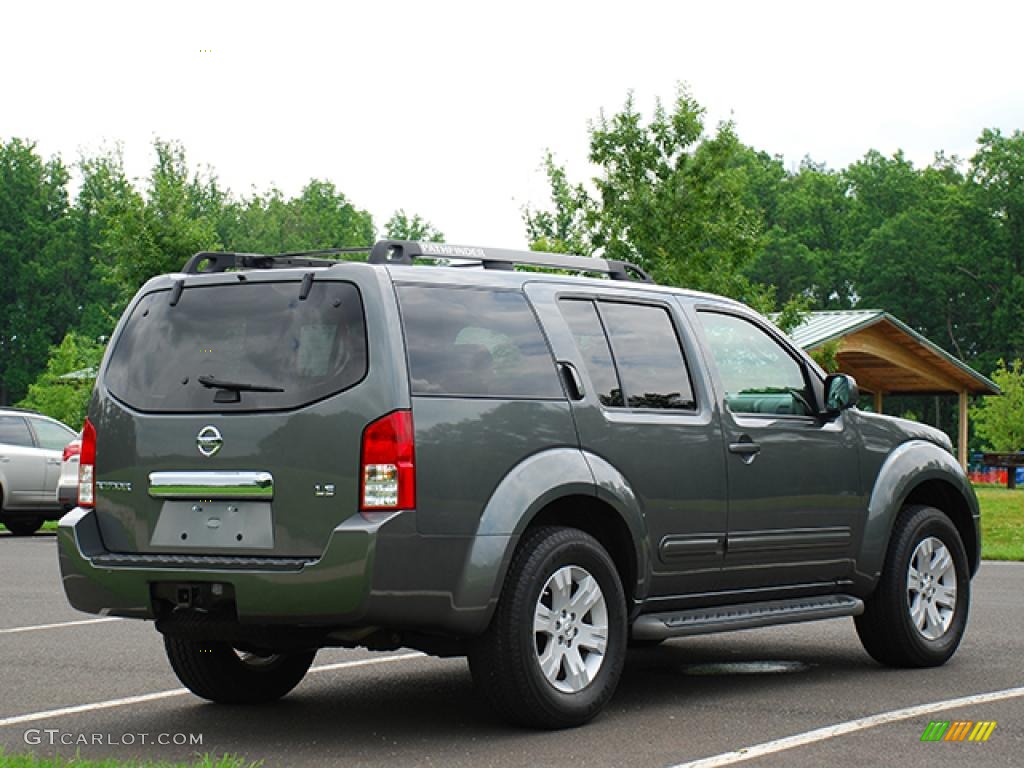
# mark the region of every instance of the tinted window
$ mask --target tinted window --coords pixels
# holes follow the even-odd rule
[[[454,395],[508,398],[563,398],[551,355],[537,321],[523,295],[517,292],[410,286],[398,288],[407,347],[413,393],[420,395]]]
[[[695,409],[692,387],[680,345],[671,318],[665,308],[651,306],[605,302],[598,302],[611,343],[613,355],[625,394],[626,404],[633,408]]]
[[[185,288],[178,303],[171,307],[169,290],[148,294],[136,305],[113,349],[104,382],[115,397],[140,410],[192,412],[297,408],[341,391],[361,381],[368,367],[362,303],[358,291],[350,282],[314,281],[307,299],[299,300],[300,282],[260,283]],[[198,377],[283,390],[279,392],[241,391],[237,403],[226,402],[231,392],[203,386]]]
[[[34,442],[32,436],[29,430],[25,419],[19,416],[0,415],[0,444],[28,447],[34,447]]]
[[[76,438],[77,434],[61,425],[43,419],[31,418],[31,422],[41,447],[50,450],[62,450],[70,442]]]
[[[580,300],[562,300],[559,306],[574,336],[592,385],[596,390],[600,404],[610,407],[620,407],[624,405],[622,391],[614,365],[608,341],[596,309],[592,301]]]
[[[777,341],[753,323],[735,316],[701,311],[700,316],[704,327],[708,345],[717,366],[726,404],[734,413],[806,415],[812,411],[813,396],[809,393],[801,367]]]

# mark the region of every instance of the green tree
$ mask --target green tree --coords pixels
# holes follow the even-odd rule
[[[973,355],[968,336],[980,296],[959,271],[968,244],[961,241],[960,231],[963,212],[966,202],[963,176],[946,168],[929,167],[915,172],[912,177],[903,178],[905,165],[900,164],[896,186],[906,199],[902,209],[891,211],[877,223],[857,246],[859,277],[857,287],[861,306],[886,309],[957,356],[969,360]]]
[[[974,423],[976,433],[985,440],[990,449],[997,452],[1012,452],[1024,449],[1024,362],[1018,359],[1008,366],[1001,359],[990,377],[1002,390],[1002,396],[984,398],[981,404],[971,409],[971,417]]]
[[[19,406],[36,410],[61,421],[75,429],[79,429],[84,421],[95,378],[95,372],[101,361],[104,349],[103,345],[70,330],[59,344],[51,349],[45,372],[29,387],[27,396],[20,402]]]
[[[277,189],[242,200],[229,202],[221,211],[217,230],[225,248],[230,250],[263,253],[280,253],[340,247],[356,247],[371,244],[376,236],[370,213],[355,207],[330,181],[310,180],[297,198],[288,199]]]
[[[128,195],[120,201],[116,215],[110,216],[102,248],[103,257],[112,265],[113,277],[124,297],[129,297],[148,279],[159,274],[178,271],[189,257],[199,251],[221,248],[216,223],[227,197],[211,172],[190,174],[184,148],[178,143],[158,140],[153,144],[157,157],[146,186],[145,195]]]
[[[761,245],[762,214],[751,202],[752,169],[748,148],[741,144],[731,123],[721,123],[713,135],[704,136],[704,110],[681,86],[670,110],[658,101],[651,121],[645,123],[630,94],[622,110],[610,117],[603,114],[590,127],[590,160],[599,170],[589,185],[569,182],[565,169],[556,164],[550,152],[545,161],[551,199],[547,209],[527,208],[524,215],[528,236],[533,248],[592,255],[600,250],[608,258],[630,260],[651,271],[659,282],[720,293],[744,300],[765,311],[772,307],[772,290],[747,278],[746,269]]]
[[[417,214],[410,216],[403,209],[399,209],[392,216],[385,225],[384,237],[389,239],[436,242],[445,242],[445,236],[428,221],[422,218]]]
[[[70,214],[72,232],[75,287],[73,304],[76,314],[71,326],[81,334],[91,339],[110,335],[129,295],[129,290],[118,283],[116,267],[108,241],[119,218],[143,203],[141,197],[125,174],[121,146],[115,146],[112,150],[81,159],[78,165],[82,183]]]
[[[775,188],[776,199],[768,203],[774,207],[766,213],[766,222],[770,223],[763,245],[747,271],[752,280],[774,285],[780,302],[804,296],[817,308],[849,308],[854,302],[856,267],[849,248],[848,223],[852,199],[849,194],[849,184],[843,175],[805,158],[798,172],[782,179]]]
[[[973,287],[977,299],[974,305],[977,315],[972,331],[978,340],[977,361],[983,370],[993,368],[997,359],[1015,359],[1024,357],[1024,133],[1017,131],[1006,137],[999,130],[984,130],[978,140],[978,150],[972,159],[968,175],[967,192],[971,204],[963,221],[964,255],[958,270],[964,282]]]
[[[45,364],[49,347],[62,336],[73,315],[68,289],[74,284],[73,270],[68,269],[68,221],[67,170],[59,159],[44,160],[36,153],[34,144],[20,139],[12,139],[5,143],[0,141],[0,298],[0,405],[19,400]]]

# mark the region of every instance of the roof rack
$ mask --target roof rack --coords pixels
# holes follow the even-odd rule
[[[287,253],[273,256],[264,254],[225,252],[200,252],[191,257],[183,267],[183,272],[189,274],[205,274],[222,272],[232,269],[263,269],[305,267],[328,267],[339,263],[339,259],[319,259],[310,257],[325,255],[357,253],[370,253],[371,247],[339,248]]]
[[[449,259],[479,264],[486,269],[511,270],[518,265],[551,268],[577,272],[607,274],[612,280],[636,280],[644,282],[654,282],[650,275],[637,265],[623,261],[545,252],[521,251],[403,240],[384,240],[376,243],[371,250],[369,264],[410,265],[417,259]]]
[[[339,263],[338,259],[314,258],[320,256],[359,253],[368,253],[370,265],[412,265],[416,259],[451,260],[454,266],[481,266],[486,269],[513,270],[516,265],[550,268],[576,272],[606,274],[610,279],[654,282],[648,273],[633,263],[618,260],[543,252],[510,250],[403,240],[381,240],[371,247],[340,248],[287,253],[274,256],[254,253],[214,252],[200,252],[190,258],[182,270],[187,274],[206,274],[224,272],[231,269],[265,269],[307,267],[329,267]]]

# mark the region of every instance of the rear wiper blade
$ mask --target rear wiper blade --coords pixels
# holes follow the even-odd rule
[[[205,387],[231,391],[236,392],[248,391],[255,392],[285,392],[283,388],[222,380],[209,375],[202,375],[197,378],[199,383]]]

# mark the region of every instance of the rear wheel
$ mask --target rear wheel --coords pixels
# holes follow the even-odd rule
[[[3,523],[14,536],[29,536],[35,533],[42,525],[44,521],[42,518],[25,518],[16,520],[4,520]]]
[[[924,506],[909,506],[902,511],[894,528],[882,575],[875,592],[865,603],[865,612],[855,619],[858,635],[869,654],[880,663],[897,667],[929,667],[944,664],[955,652],[965,631],[970,601],[970,580],[966,552],[958,532],[948,517],[935,508]]]
[[[286,695],[302,680],[312,663],[316,651],[281,654],[257,654],[238,651],[227,643],[188,640],[164,636],[165,649],[173,670],[184,685],[196,695],[215,702],[230,704],[254,704],[274,701]]]
[[[651,648],[659,646],[665,641],[665,638],[639,639],[630,637],[628,647],[632,649],[638,649]]]
[[[526,533],[511,564],[496,613],[486,633],[470,648],[469,661],[475,685],[501,715],[515,722],[533,727],[560,728],[581,725],[596,716],[612,696],[622,671],[627,640],[624,592],[614,563],[595,538],[577,529],[543,527]]]

